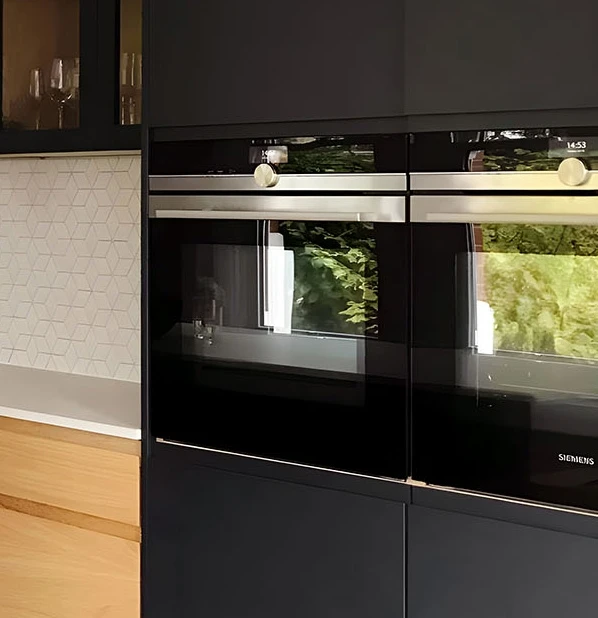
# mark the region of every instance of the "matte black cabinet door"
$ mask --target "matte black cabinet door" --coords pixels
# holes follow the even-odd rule
[[[404,507],[402,503],[332,490],[248,476],[207,467],[191,465],[180,447],[166,447],[155,451],[150,465],[146,498],[148,507],[144,524],[144,618],[365,618],[403,618],[403,529]]]
[[[266,0],[258,4],[241,0],[224,1],[149,0],[149,45],[150,78],[147,87],[149,123],[151,127],[175,127],[336,119],[395,117],[402,114],[403,76],[403,0],[371,0],[367,3],[342,0],[303,0],[299,2],[278,2]]]
[[[556,0],[452,0],[445,2],[434,0],[406,0],[406,86],[405,105],[407,114],[436,114],[598,108],[598,81],[593,78],[598,61],[598,41],[595,34],[598,21],[598,3],[594,0],[580,0],[573,4]]]
[[[594,616],[598,605],[598,540],[591,538],[466,515],[420,507],[409,507],[408,544],[409,618],[562,618],[566,616]]]

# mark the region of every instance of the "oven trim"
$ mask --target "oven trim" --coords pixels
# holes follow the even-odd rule
[[[308,191],[313,192],[402,192],[407,190],[407,179],[405,173],[339,174],[282,174],[278,175],[278,183],[273,187],[266,188],[258,186],[253,175],[149,175],[149,192],[209,192],[228,193],[237,191],[242,192],[264,192],[271,193]]]
[[[422,172],[410,173],[410,189],[416,191],[521,191],[525,192],[538,191],[577,191],[598,190],[598,173],[589,171],[586,180],[583,184],[575,186],[566,185],[560,180],[556,171],[530,171],[520,172],[506,171],[504,172]]]
[[[325,472],[329,472],[349,477],[354,477],[379,481],[396,485],[407,485],[406,479],[371,475],[332,468],[325,467],[278,459],[231,451],[206,447],[185,442],[155,437],[155,442],[162,444],[178,447],[231,456],[253,460],[273,463],[305,469]]]

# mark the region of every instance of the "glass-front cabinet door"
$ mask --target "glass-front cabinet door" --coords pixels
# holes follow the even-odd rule
[[[120,85],[119,90],[120,112],[119,121],[121,125],[133,125],[141,123],[141,98],[142,76],[142,25],[141,21],[142,7],[142,0],[121,0],[120,7]]]
[[[80,0],[3,0],[2,34],[3,40],[2,100],[3,128],[33,130],[78,128],[80,116]]]
[[[142,45],[141,0],[2,0],[2,138],[0,142],[0,153],[137,149],[140,145]]]

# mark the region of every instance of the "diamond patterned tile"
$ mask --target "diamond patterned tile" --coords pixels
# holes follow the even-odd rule
[[[114,168],[110,160],[116,157],[101,157],[96,160],[96,164],[98,172],[112,172]]]
[[[131,156],[41,159],[1,159],[0,167],[0,362],[133,381],[140,380],[140,158]]]

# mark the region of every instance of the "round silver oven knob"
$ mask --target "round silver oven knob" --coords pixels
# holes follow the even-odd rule
[[[560,164],[558,170],[558,176],[560,181],[567,186],[577,186],[586,182],[589,176],[589,172],[584,164],[580,159],[574,158],[566,158]]]
[[[267,163],[262,163],[256,167],[254,174],[254,178],[257,185],[264,188],[268,187],[272,187],[276,185],[279,181],[279,177],[276,171],[273,166]]]

